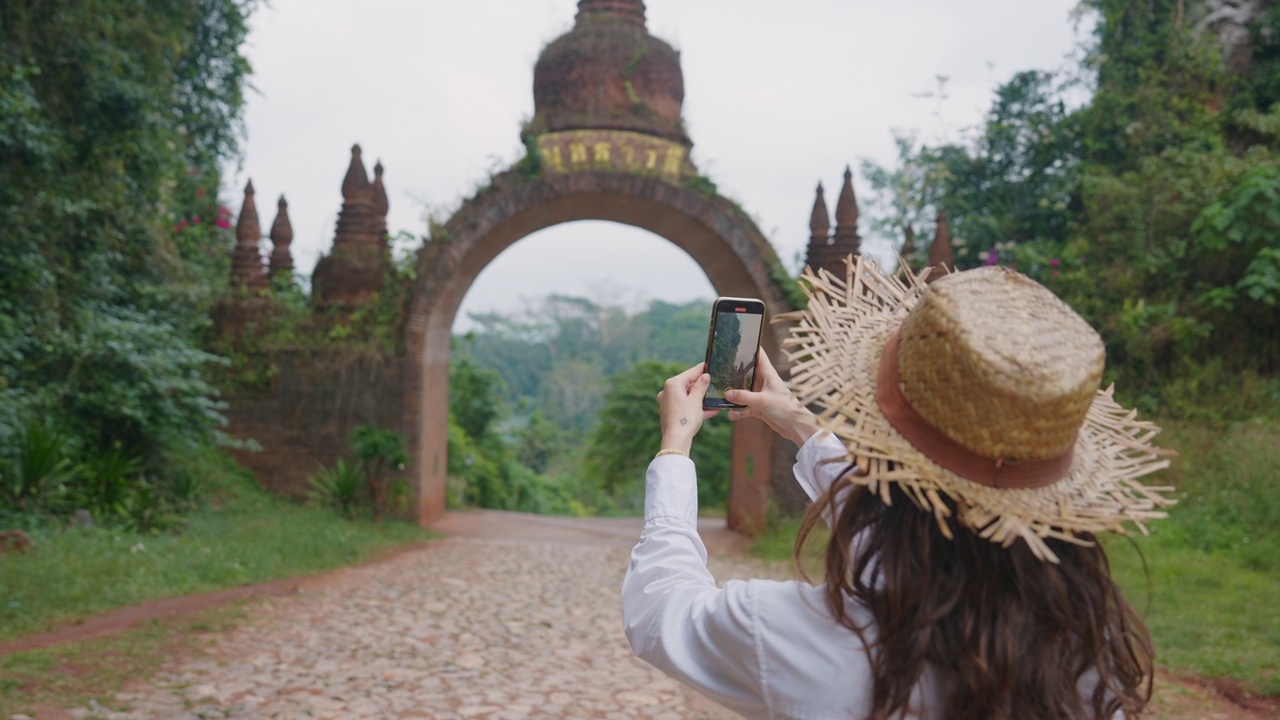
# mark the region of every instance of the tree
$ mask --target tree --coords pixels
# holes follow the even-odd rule
[[[211,302],[225,283],[230,234],[222,227],[217,195],[220,162],[235,153],[248,66],[241,52],[252,0],[197,0],[185,3],[141,3],[111,0],[99,3],[5,3],[0,6],[0,200],[0,224],[6,229],[0,252],[0,452],[10,452],[23,427],[40,417],[70,435],[86,453],[106,453],[117,447],[159,469],[162,452],[211,440],[219,420],[203,370],[217,359],[199,349]]]
[[[659,440],[659,412],[655,398],[666,380],[687,368],[682,364],[668,362],[644,361],[610,378],[610,389],[588,447],[586,472],[626,509],[634,510],[639,508],[643,498],[644,473]],[[726,498],[730,461],[730,430],[728,422],[712,420],[705,423],[696,440],[691,454],[699,466],[699,501],[705,507],[722,507]]]

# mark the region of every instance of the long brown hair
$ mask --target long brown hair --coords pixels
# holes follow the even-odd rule
[[[918,509],[896,483],[890,483],[890,505],[863,486],[852,484],[848,473],[807,511],[796,541],[796,561],[823,517],[835,517],[825,552],[826,601],[836,620],[865,639],[873,678],[871,719],[882,720],[906,714],[912,690],[931,667],[937,682],[937,697],[947,718],[977,720],[1034,718],[1046,720],[1113,717],[1118,710],[1136,717],[1150,700],[1154,650],[1145,627],[1111,579],[1105,551],[1089,537],[1080,537],[1088,546],[1048,539],[1059,565],[1037,559],[1022,541],[1004,549],[955,522],[955,506],[949,521],[952,539],[945,537],[932,514]],[[866,607],[874,619],[873,629],[858,625],[850,602]]]

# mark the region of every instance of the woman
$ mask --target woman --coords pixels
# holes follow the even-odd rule
[[[730,581],[719,589],[706,567],[706,551],[696,533],[696,478],[688,452],[702,422],[715,414],[700,408],[709,381],[700,364],[669,380],[659,395],[662,444],[646,475],[646,523],[623,586],[623,619],[634,651],[645,660],[746,716],[768,718],[1107,718],[1138,715],[1150,698],[1153,650],[1145,628],[1110,578],[1106,557],[1094,535],[1164,516],[1167,488],[1147,488],[1136,480],[1168,464],[1150,440],[1159,429],[1136,419],[1099,388],[1104,352],[1098,334],[1047,289],[1010,270],[988,267],[945,276],[926,286],[916,277],[901,283],[860,259],[848,263],[846,277],[808,276],[810,300],[784,345],[794,363],[790,391],[761,351],[756,391],[729,391],[727,398],[746,408],[729,412],[730,420],[755,417],[799,446],[795,476],[814,503],[805,516],[796,551],[822,521],[830,527],[821,582]]]

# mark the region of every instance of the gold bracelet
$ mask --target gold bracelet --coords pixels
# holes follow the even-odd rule
[[[680,455],[688,458],[688,453],[680,449],[673,448],[660,449],[655,455],[655,458],[667,455]]]

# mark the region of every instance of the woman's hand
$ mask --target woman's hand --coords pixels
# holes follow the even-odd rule
[[[710,383],[709,375],[703,371],[704,363],[700,363],[667,380],[657,396],[659,407],[662,438],[661,449],[679,449],[687,455],[691,448],[692,440],[699,430],[704,420],[717,414],[718,410],[707,410],[702,407],[702,402]]]
[[[747,417],[759,418],[778,434],[795,442],[797,446],[802,446],[820,427],[815,416],[795,398],[779,375],[763,349],[759,349],[756,373],[757,392],[731,389],[725,392],[725,399],[733,403],[747,406],[743,409],[731,409],[728,414],[729,420],[734,421]]]

